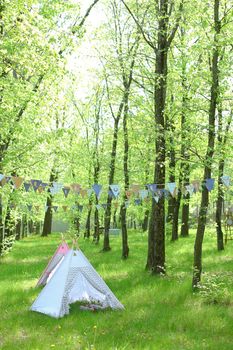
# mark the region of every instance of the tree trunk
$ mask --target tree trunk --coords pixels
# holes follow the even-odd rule
[[[36,221],[36,234],[39,235],[41,234],[41,225],[40,221]]]
[[[92,206],[90,201],[89,200],[89,205],[87,218],[86,222],[85,229],[84,237],[86,238],[90,238],[91,222],[91,218]]]
[[[48,193],[46,202],[46,206],[47,210],[46,209],[45,214],[43,226],[43,230],[41,236],[45,237],[51,234],[52,226],[52,215],[53,217],[52,209],[53,197],[50,191],[50,189],[48,189]],[[50,174],[50,178],[49,181],[51,185],[57,178],[57,175],[54,169],[52,169]]]
[[[6,211],[5,224],[5,237],[10,237],[13,233],[13,226],[11,216],[11,211],[8,203]]]
[[[163,187],[165,183],[165,151],[166,147],[165,138],[165,120],[164,115],[166,95],[167,65],[167,54],[168,50],[167,39],[168,4],[167,0],[160,0],[160,9],[158,25],[158,41],[156,53],[155,81],[154,94],[154,112],[156,133],[155,152],[156,158],[155,160],[154,183],[158,184],[158,187]],[[157,204],[153,199],[152,202],[152,207],[148,237],[148,250],[147,263],[146,267],[156,274],[165,273],[165,218],[164,195]]]
[[[189,122],[186,117],[188,110],[187,108],[188,100],[187,71],[186,73],[187,59],[186,54],[182,50],[182,99],[181,122],[181,160],[182,158],[180,169],[181,174],[180,179],[182,180],[179,184],[184,186],[189,184],[190,178],[190,155],[189,148],[191,143],[190,136],[190,129]],[[181,237],[185,237],[189,236],[189,207],[190,193],[185,191],[182,195],[182,200],[181,223],[181,234],[180,232]],[[181,40],[182,46],[184,46],[185,30],[182,26],[181,28]]]
[[[127,209],[124,203],[122,203],[120,211],[121,211],[121,221],[122,239],[122,257],[123,259],[127,259],[129,254],[128,239],[127,228],[127,224],[126,215]]]
[[[222,108],[219,107],[218,120],[218,144],[220,148],[220,158],[218,168],[218,192],[216,206],[215,221],[216,221],[217,243],[217,248],[220,252],[220,250],[224,250],[224,244],[222,226],[221,221],[222,217],[222,213],[224,202],[224,197],[223,184],[221,178],[222,177],[224,173],[225,160],[225,148],[232,119],[232,112],[229,116],[226,127],[224,133],[224,138],[222,135],[223,131],[222,120]]]
[[[222,189],[222,185],[221,176],[223,176],[224,168],[224,161],[222,158],[219,163],[218,174],[218,192],[216,206],[216,223],[217,243],[217,248],[220,252],[220,250],[224,250],[224,243],[222,227],[221,220],[222,214],[222,210],[224,198],[224,194]]]
[[[201,203],[199,215],[198,220],[198,224],[194,248],[194,262],[193,267],[194,267],[192,284],[193,288],[196,288],[201,279],[202,267],[202,246],[204,235],[206,222],[206,218],[207,210],[209,202],[209,194],[207,189],[205,185],[205,179],[211,178],[211,168],[212,160],[214,152],[215,138],[215,118],[217,102],[219,94],[219,87],[218,74],[219,76],[218,65],[219,51],[218,44],[218,35],[220,32],[221,24],[219,20],[219,0],[214,0],[214,19],[215,31],[214,42],[211,71],[212,75],[211,92],[211,97],[209,111],[209,121],[208,138],[208,142],[205,160],[204,173],[203,185]]]
[[[189,204],[190,194],[188,193],[184,193],[182,199],[182,211],[181,216],[181,234],[180,232],[181,237],[188,237],[189,235]]]
[[[22,223],[22,238],[26,237],[27,235],[27,219],[26,214],[23,214]]]
[[[97,208],[95,208],[94,217],[94,241],[97,245],[99,242],[99,233],[100,235],[99,228],[100,227],[99,220],[99,212]],[[96,203],[98,204],[98,199],[96,199]]]
[[[17,219],[16,224],[16,238],[15,236],[16,240],[20,240],[21,238],[21,225],[22,221],[21,219]]]
[[[143,221],[142,228],[143,232],[147,231],[148,227],[149,217],[149,211],[150,210],[146,209]]]
[[[179,213],[181,197],[181,192],[179,188],[178,193],[175,203],[173,216],[172,231],[172,236],[171,240],[173,241],[178,240],[178,236],[179,220]]]
[[[175,181],[175,173],[176,163],[175,146],[174,135],[175,129],[174,122],[172,116],[170,116],[166,126],[167,132],[168,130],[170,134],[169,141],[169,145],[170,149],[168,153],[169,153],[169,182],[174,183]],[[168,208],[167,221],[168,223],[172,223],[172,227],[173,226],[175,210],[176,210],[176,198],[170,195],[168,199]],[[179,237],[175,235],[172,235],[171,240],[175,240]],[[174,101],[174,98],[172,95],[171,100],[171,105]]]
[[[113,184],[115,171],[115,162],[117,145],[118,135],[118,129],[120,117],[123,109],[125,97],[124,99],[121,103],[119,108],[117,117],[114,120],[114,130],[112,146],[111,158],[109,176],[109,182],[108,180],[109,185]],[[109,233],[111,217],[111,209],[112,197],[109,193],[107,199],[107,206],[105,211],[104,222],[104,238],[103,251],[108,251],[111,249],[110,244],[109,237]]]

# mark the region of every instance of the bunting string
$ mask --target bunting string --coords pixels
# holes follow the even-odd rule
[[[86,189],[77,183],[72,183],[68,185],[58,182],[48,183],[38,179],[25,180],[23,177],[11,176],[0,174],[0,185],[2,188],[7,185],[11,185],[15,190],[22,189],[26,192],[32,191],[40,194],[46,191],[54,196],[59,193],[63,193],[65,198],[67,198],[71,192],[83,198],[87,197],[90,198],[93,194],[99,200],[101,195],[104,193],[111,197],[114,200],[118,200],[121,194],[124,194],[124,189],[122,192],[120,184],[112,184],[104,186],[100,184],[93,184],[91,188]],[[128,206],[131,204],[140,205],[144,202],[149,201],[152,197],[157,204],[162,197],[169,198],[170,195],[175,198],[180,190],[185,195],[187,194],[192,195],[201,191],[205,187],[209,192],[213,190],[215,186],[215,179],[213,178],[202,180],[194,180],[189,183],[184,185],[180,188],[177,186],[176,182],[168,182],[164,184],[156,184],[154,183],[141,185],[139,184],[132,184],[125,193],[127,199],[124,204]],[[221,177],[221,184],[226,190],[230,190],[231,182],[230,176],[225,175]],[[107,204],[96,204],[97,209],[106,209]],[[58,206],[52,206],[51,208],[55,213],[58,209]],[[63,205],[62,207],[65,212],[69,208]],[[27,209],[31,212],[32,206],[28,205]],[[82,206],[78,205],[78,210],[82,211]],[[35,210],[38,211],[39,206],[34,206]]]

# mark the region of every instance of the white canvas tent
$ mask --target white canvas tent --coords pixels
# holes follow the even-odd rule
[[[54,272],[61,262],[69,250],[69,246],[63,241],[58,247],[50,260],[47,265],[39,279],[36,286],[40,286],[40,285],[44,286],[49,280]]]
[[[75,250],[71,249],[67,254],[48,283],[43,289],[29,310],[40,312],[56,318],[62,317],[67,314],[69,314],[69,305],[77,301],[84,301],[98,303],[105,307],[109,307],[113,309],[124,309],[123,305],[117,299],[103,280],[80,250]]]

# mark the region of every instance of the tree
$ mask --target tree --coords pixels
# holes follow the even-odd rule
[[[211,84],[211,89],[209,111],[208,134],[208,143],[206,151],[204,168],[204,172],[202,190],[201,198],[200,211],[198,218],[198,224],[195,241],[194,250],[194,260],[193,267],[194,267],[192,284],[193,288],[196,288],[201,279],[202,265],[202,246],[206,223],[206,218],[209,201],[209,192],[206,185],[206,179],[211,179],[212,162],[214,153],[215,139],[215,131],[216,109],[218,103],[219,93],[219,36],[221,29],[221,23],[219,14],[220,0],[214,0],[214,32],[213,47],[211,65],[211,75],[212,79]]]

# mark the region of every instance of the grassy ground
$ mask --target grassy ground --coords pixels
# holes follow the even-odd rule
[[[79,349],[144,349],[175,350],[198,349],[220,350],[233,349],[233,242],[229,242],[224,252],[216,252],[215,236],[207,231],[205,239],[203,256],[204,270],[203,281],[206,288],[202,293],[193,294],[191,288],[193,245],[194,235],[186,239],[180,239],[175,243],[167,242],[167,269],[168,273],[166,277],[152,277],[144,270],[147,250],[147,236],[137,232],[131,232],[129,237],[130,251],[130,258],[126,261],[121,260],[121,244],[120,237],[115,237],[111,239],[112,250],[107,253],[100,253],[100,248],[87,241],[80,239],[80,247],[103,278],[125,307],[125,311],[102,311],[94,313],[87,311],[80,311],[78,305],[72,305],[70,315],[58,320],[28,310],[39,291],[35,286],[37,279],[51,256],[60,240],[60,236],[55,234],[48,238],[30,237],[16,243],[12,251],[0,261],[0,349],[9,350],[22,349],[26,350],[53,349],[72,350]]]

